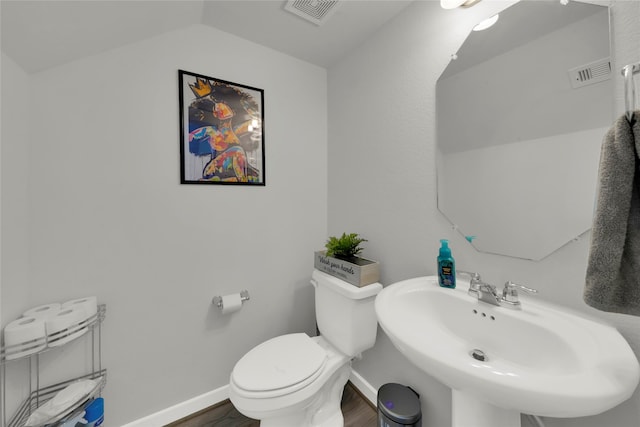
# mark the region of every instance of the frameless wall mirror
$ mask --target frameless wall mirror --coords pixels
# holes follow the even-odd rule
[[[607,7],[573,1],[564,6],[558,1],[523,0],[502,11],[497,22],[487,30],[471,32],[437,82],[437,144],[438,208],[478,251],[532,260],[540,260],[591,229],[600,147],[603,137],[612,121],[613,93],[609,35],[609,15]]]

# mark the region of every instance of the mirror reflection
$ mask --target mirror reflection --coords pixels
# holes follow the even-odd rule
[[[609,47],[609,16],[607,7],[573,1],[564,6],[559,1],[521,1],[501,12],[498,21],[488,29],[471,32],[437,83],[437,136],[438,208],[479,251],[539,261],[591,228],[601,141],[612,121],[613,93]]]

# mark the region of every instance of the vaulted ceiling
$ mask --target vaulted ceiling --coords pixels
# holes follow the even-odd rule
[[[410,4],[412,0],[340,0],[335,12],[320,27],[285,10],[286,0],[231,1],[213,0],[186,0],[178,1],[150,0],[83,0],[79,1],[47,0],[1,0],[0,7],[2,51],[15,61],[28,73],[38,72],[64,63],[195,24],[208,25],[323,67],[328,67],[359,45]]]

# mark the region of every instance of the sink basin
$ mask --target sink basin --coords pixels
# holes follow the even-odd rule
[[[516,414],[519,426],[519,412],[554,417],[574,417],[598,414],[615,406],[629,398],[637,386],[640,376],[638,361],[628,344],[616,329],[537,300],[523,300],[521,311],[484,303],[467,294],[468,284],[460,280],[456,289],[440,288],[435,277],[421,277],[403,281],[387,286],[376,298],[375,308],[379,323],[396,348],[420,369],[453,389],[455,407],[457,391],[470,398]]]

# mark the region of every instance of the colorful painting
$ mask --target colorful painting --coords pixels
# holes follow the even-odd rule
[[[180,119],[181,127],[180,148],[181,156],[181,184],[216,184],[265,185],[264,165],[265,161],[264,146],[264,95],[263,90],[210,77],[185,71],[179,70]]]

